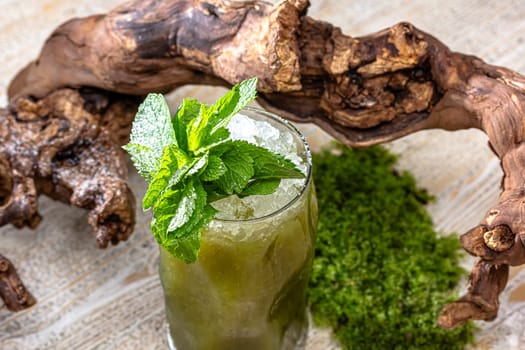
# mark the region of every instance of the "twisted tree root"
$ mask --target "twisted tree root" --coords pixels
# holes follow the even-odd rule
[[[15,111],[21,108],[19,98],[45,99],[68,88],[89,87],[129,95],[143,95],[149,92],[167,92],[185,84],[230,85],[253,76],[259,77],[259,102],[266,108],[294,121],[315,123],[349,146],[367,146],[395,139],[419,130],[434,128],[450,130],[477,128],[487,133],[492,148],[500,159],[504,171],[503,188],[499,203],[489,211],[479,226],[462,236],[462,244],[468,252],[480,257],[472,272],[469,292],[461,300],[446,307],[440,321],[441,326],[451,327],[469,318],[491,320],[498,312],[498,297],[506,283],[508,266],[525,264],[523,236],[525,232],[525,186],[525,145],[525,78],[507,69],[489,65],[475,57],[452,52],[438,40],[407,23],[401,23],[372,35],[356,38],[343,34],[339,28],[306,16],[308,0],[288,0],[274,6],[259,1],[247,2],[170,0],[135,0],[119,7],[107,14],[72,20],[59,27],[46,42],[37,61],[28,65],[10,84],[9,93]],[[33,206],[29,205],[23,220],[16,215],[9,222],[30,225],[38,220]],[[121,130],[128,130],[129,114],[113,113],[107,127],[118,124]],[[14,169],[23,175],[18,183],[32,176],[18,170],[19,166],[0,161],[0,167]],[[54,196],[59,187],[50,185],[45,192],[39,185],[36,192]],[[28,201],[35,196],[28,179],[26,193]],[[14,193],[18,186],[0,186],[0,192],[10,188]],[[10,159],[13,155],[5,156],[5,150],[0,150],[0,158]],[[132,220],[128,219],[121,223],[129,225],[131,231]],[[116,152],[106,156],[119,159]],[[83,103],[77,99],[69,104]],[[13,132],[8,127],[6,136]],[[40,153],[37,146],[33,152]]]

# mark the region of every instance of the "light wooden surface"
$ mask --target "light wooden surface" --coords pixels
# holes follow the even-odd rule
[[[0,349],[167,349],[166,330],[161,289],[157,274],[158,251],[147,227],[150,216],[139,211],[136,229],[130,240],[105,250],[97,250],[84,211],[40,198],[40,212],[45,218],[37,230],[17,230],[11,227],[0,228],[0,249],[17,265],[21,276],[38,300],[38,305],[19,313],[11,313],[0,305]],[[434,35],[455,50],[476,55],[493,64],[504,65],[525,75],[525,1],[443,0],[397,0],[393,1],[345,0],[313,0],[309,15],[337,24],[348,34],[356,36],[371,33],[401,21],[408,21]],[[486,146],[486,137],[479,131],[470,130],[458,132],[427,131],[412,135],[387,145],[394,151],[402,154],[398,167],[413,172],[420,183],[439,199],[429,207],[437,228],[445,233],[456,232],[460,233],[477,224],[487,210],[497,199],[501,174],[499,163]],[[0,106],[6,106],[6,87],[14,74],[36,56],[44,40],[58,24],[69,18],[107,11],[123,1],[113,0],[0,0]],[[479,349],[525,349],[525,270],[512,269],[513,277],[501,299],[502,305],[499,318],[491,323],[480,322],[481,331],[477,335]],[[189,86],[169,95],[171,103],[177,104],[183,96],[188,95],[211,101],[222,92],[201,87]],[[307,348],[328,350],[332,348],[325,333],[314,330]],[[302,127],[314,147],[326,139],[323,133],[311,127]],[[143,196],[146,184],[131,170],[131,183],[137,197]],[[472,261],[466,258],[465,265],[468,269]]]

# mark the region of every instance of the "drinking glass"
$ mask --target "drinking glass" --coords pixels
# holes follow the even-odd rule
[[[304,346],[308,326],[305,293],[313,259],[317,220],[317,204],[311,172],[312,168],[311,153],[303,137],[293,125],[278,116],[258,109],[246,108],[241,113],[253,120],[268,123],[279,131],[279,137],[270,142],[293,142],[297,157],[302,161],[306,176],[296,187],[294,195],[255,196],[251,199],[254,205],[269,205],[273,210],[260,217],[240,218],[221,218],[221,211],[202,231],[200,251],[197,262],[187,265],[160,247],[160,275],[165,297],[165,305],[169,329],[169,341],[171,349],[184,350],[277,350],[300,349]]]

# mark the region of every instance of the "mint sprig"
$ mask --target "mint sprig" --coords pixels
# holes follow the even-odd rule
[[[187,263],[196,262],[200,245],[201,229],[212,220],[217,211],[209,203],[230,195],[244,196],[269,194],[275,191],[283,178],[305,178],[304,174],[288,159],[271,151],[244,141],[232,140],[227,126],[233,116],[239,112],[256,97],[257,78],[251,78],[240,83],[210,106],[193,99],[185,99],[172,119],[165,98],[160,94],[149,94],[139,108],[132,126],[130,141],[124,148],[129,154],[140,175],[150,184],[142,202],[143,210],[153,209],[151,230],[158,243],[175,256]]]

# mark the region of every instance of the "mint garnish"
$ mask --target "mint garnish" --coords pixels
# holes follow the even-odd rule
[[[133,124],[129,143],[124,147],[141,176],[150,184],[143,200],[143,210],[153,209],[152,232],[158,243],[172,254],[187,263],[196,261],[200,245],[201,229],[212,220],[216,211],[209,203],[230,195],[244,196],[269,194],[275,191],[283,178],[305,178],[304,174],[288,159],[267,149],[242,141],[231,139],[227,126],[233,116],[239,112],[256,97],[257,78],[253,78],[236,85],[214,104],[210,106],[193,99],[185,99],[172,119],[165,98],[160,94],[149,94],[139,108]]]

